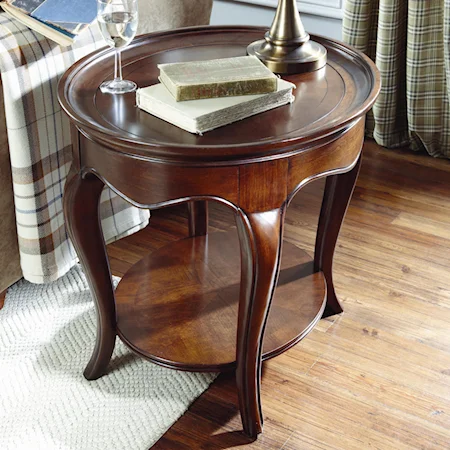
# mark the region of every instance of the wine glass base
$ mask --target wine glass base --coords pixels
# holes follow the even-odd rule
[[[100,85],[100,89],[102,93],[117,94],[121,94],[128,93],[136,91],[137,87],[136,83],[128,80],[112,80],[104,82]]]

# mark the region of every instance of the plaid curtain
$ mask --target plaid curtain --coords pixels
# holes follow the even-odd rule
[[[374,60],[381,73],[382,83],[381,93],[367,120],[367,135],[374,138],[379,145],[392,148],[408,145],[414,150],[425,150],[432,156],[450,158],[450,0],[346,0],[346,4],[343,25],[343,37],[344,41],[362,51]]]

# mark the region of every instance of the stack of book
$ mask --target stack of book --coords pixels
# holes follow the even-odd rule
[[[159,84],[139,89],[136,94],[138,108],[192,133],[200,134],[245,118],[291,103],[294,99],[292,92],[296,85],[279,78],[254,56],[239,57],[182,63],[162,64],[157,66],[160,70]]]

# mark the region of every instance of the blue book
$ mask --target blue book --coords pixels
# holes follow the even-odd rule
[[[45,0],[30,14],[35,18],[43,22],[52,24],[75,34],[90,24],[96,18],[97,10],[97,4],[96,0]]]
[[[70,45],[78,34],[87,27],[95,20],[97,13],[97,0],[5,0],[1,4],[4,10],[30,28],[63,45]],[[42,27],[38,26],[42,23]]]

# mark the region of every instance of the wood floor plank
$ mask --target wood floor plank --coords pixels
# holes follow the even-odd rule
[[[360,176],[339,239],[334,262],[334,276],[337,293],[344,307],[344,314],[321,320],[310,335],[289,351],[263,365],[262,399],[264,418],[264,433],[252,444],[242,433],[233,374],[222,374],[209,388],[153,447],[158,450],[223,449],[238,447],[253,450],[305,450],[316,449],[365,450],[450,449],[450,241],[450,161],[402,150],[394,151],[382,149],[372,142],[366,142]],[[187,207],[180,205],[152,212],[151,225],[139,233],[107,246],[113,272],[120,276],[145,253],[187,236]],[[286,214],[285,239],[299,246],[312,255],[324,181],[308,184],[293,200]],[[224,206],[210,204],[210,231],[235,229],[233,213]]]
[[[442,214],[442,219],[436,220],[430,218],[426,218],[421,215],[411,214],[403,211],[392,223],[395,226],[407,228],[417,233],[425,233],[433,236],[437,236],[445,240],[450,241],[450,217],[446,215]]]

